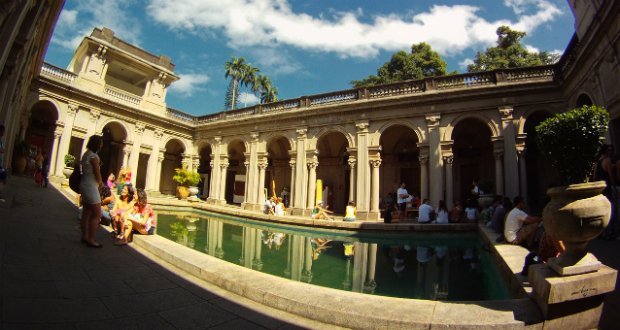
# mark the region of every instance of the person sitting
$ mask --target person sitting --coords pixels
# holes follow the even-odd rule
[[[311,214],[312,219],[319,219],[332,220],[334,219],[328,215],[334,212],[332,212],[325,207],[323,207],[323,201],[319,201],[315,207],[312,211],[312,216]]]
[[[439,205],[436,211],[436,223],[441,224],[445,224],[449,223],[449,217],[448,212],[445,201],[440,199],[439,204]]]
[[[274,199],[275,198],[271,197],[267,199],[266,199],[263,206],[264,207],[263,212],[266,214],[274,215],[275,213],[275,204]]]
[[[419,208],[418,219],[418,223],[430,223],[432,220],[433,214],[433,209],[431,205],[430,204],[430,199],[426,198],[425,198]]]
[[[345,216],[343,220],[346,221],[355,221],[356,219],[356,206],[354,201],[350,201],[347,206],[346,209]]]
[[[111,212],[113,233],[116,238],[121,238],[121,234],[124,214],[133,208],[134,200],[134,190],[132,185],[123,185],[120,195],[115,204]]]
[[[284,216],[285,214],[285,210],[284,212],[285,207],[282,198],[276,198],[276,203],[274,209],[274,214],[278,216]]]
[[[115,204],[116,198],[110,189],[110,188],[104,185],[100,187],[101,203],[101,209],[102,213],[101,218],[101,224],[106,225],[111,225],[112,221],[111,212]]]
[[[475,202],[473,199],[469,199],[468,198],[467,203],[465,210],[466,217],[469,222],[474,222],[478,220],[478,209],[475,204]]]
[[[142,189],[138,189],[136,202],[134,204],[132,209],[124,214],[123,219],[121,237],[113,244],[118,245],[125,245],[129,242],[131,242],[133,233],[138,233],[144,235],[153,235],[156,227],[156,222],[154,213],[147,201],[147,193]]]
[[[106,185],[112,190],[116,188],[115,175],[112,173],[110,173],[107,180]]]
[[[457,223],[461,221],[463,214],[463,209],[460,201],[455,201],[452,209],[450,212],[450,222],[455,223]]]
[[[538,227],[542,220],[541,218],[528,215],[524,210],[525,206],[525,202],[521,196],[516,196],[513,201],[514,207],[508,214],[506,218],[504,233],[505,238],[508,243],[518,245],[524,244],[526,248],[531,249],[535,238]]]

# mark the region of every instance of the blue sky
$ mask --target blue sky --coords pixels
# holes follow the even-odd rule
[[[167,95],[168,106],[196,115],[202,115],[222,111],[227,82],[224,76],[224,63],[234,57],[243,57],[269,77],[278,89],[280,100],[352,88],[349,82],[372,74],[398,50],[409,51],[412,43],[427,42],[444,57],[450,71],[466,72],[465,65],[474,58],[475,53],[495,44],[497,27],[504,24],[528,34],[522,43],[534,51],[563,52],[574,31],[574,19],[566,0],[446,0],[442,1],[406,0],[225,0],[67,0],[54,32],[45,60],[55,66],[66,67],[80,41],[96,27],[107,27],[115,31],[116,36],[157,55],[166,55],[172,58],[176,74],[182,78],[172,85]],[[248,95],[248,105],[257,102],[255,95]]]

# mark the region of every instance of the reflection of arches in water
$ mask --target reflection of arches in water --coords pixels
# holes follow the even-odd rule
[[[347,148],[349,147],[347,137],[342,133],[338,131],[331,131],[320,136],[317,142],[318,160],[319,164],[316,170],[316,177],[323,181],[323,187],[329,187],[329,196],[322,196],[327,202],[329,209],[339,214],[343,214],[349,197],[350,168],[348,170],[348,157]]]
[[[275,247],[275,250],[279,250],[283,243],[285,242],[286,238],[286,234],[283,233],[267,231],[265,230],[266,231],[262,231],[261,239],[262,239],[263,244],[268,246],[267,247],[272,250],[272,247]]]

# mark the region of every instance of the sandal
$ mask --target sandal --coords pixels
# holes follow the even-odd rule
[[[126,245],[129,243],[124,239],[120,239],[115,242],[114,243],[115,246],[121,246]]]

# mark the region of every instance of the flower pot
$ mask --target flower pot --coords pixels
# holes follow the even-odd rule
[[[14,168],[15,174],[24,174],[27,164],[27,158],[24,156],[20,155],[15,159],[15,163]]]
[[[73,168],[69,167],[64,167],[62,171],[63,175],[68,179],[74,170]]]
[[[587,252],[585,248],[588,242],[599,235],[609,223],[611,214],[611,205],[608,199],[601,193],[606,185],[604,181],[598,181],[589,183],[575,184],[547,189],[547,193],[551,200],[545,207],[543,211],[543,218],[545,229],[553,238],[563,241],[566,249],[554,262],[561,267],[569,267],[575,265],[586,256]]]
[[[180,200],[187,199],[188,195],[189,197],[189,192],[188,187],[184,186],[177,186],[176,191],[176,195]]]
[[[189,188],[188,186],[189,195],[190,197],[195,196],[199,193],[199,188],[196,186],[190,186]]]

